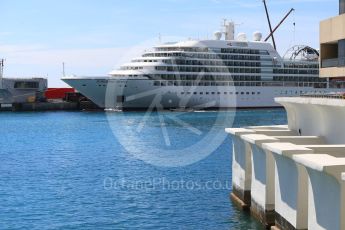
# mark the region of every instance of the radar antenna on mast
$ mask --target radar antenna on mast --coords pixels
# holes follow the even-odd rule
[[[225,35],[225,40],[234,40],[235,38],[235,26],[240,25],[242,24],[235,24],[235,22],[231,20],[223,19],[223,22],[221,26],[223,27],[222,31],[218,31],[215,33],[217,40],[220,33]]]

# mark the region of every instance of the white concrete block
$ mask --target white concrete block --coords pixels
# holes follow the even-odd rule
[[[337,156],[334,154],[338,154],[339,157],[344,156],[345,156],[345,145],[310,145],[305,144],[302,146],[311,149],[316,153],[326,153],[330,155]]]
[[[308,179],[306,169],[292,160],[292,156],[299,154],[308,154],[314,152],[310,149],[289,143],[265,143],[262,147],[273,154],[275,163],[275,206],[277,227],[288,226],[293,229],[306,229],[308,225],[308,213],[307,198],[308,196],[306,186],[307,188]]]
[[[240,137],[247,134],[265,133],[279,135],[283,136],[295,134],[295,131],[285,130],[259,129],[258,130],[242,128],[226,128],[226,132],[232,135],[233,146],[232,175],[232,180],[233,188],[232,193],[245,204],[250,204],[251,196],[251,184],[252,172],[251,153],[249,149],[249,143],[244,142],[244,140]]]
[[[250,197],[251,174],[251,158],[249,150],[249,146],[241,139],[240,135],[254,133],[254,131],[252,130],[241,128],[229,128],[225,131],[232,135],[232,146],[233,150],[232,161],[232,195],[243,204],[240,205],[250,206],[250,202],[251,196]]]
[[[262,223],[267,226],[274,225],[274,162],[272,154],[269,153],[262,149],[262,144],[265,143],[277,142],[280,140],[275,138],[260,134],[250,134],[241,136],[244,141],[248,143],[250,147],[252,167],[251,197],[251,213]]]
[[[288,116],[288,123],[289,129],[296,130],[302,135],[310,135],[323,136],[328,144],[344,144],[345,136],[345,124],[344,120],[345,114],[345,100],[329,99],[323,98],[287,97],[285,98],[275,98],[276,101],[284,106]]]
[[[288,130],[288,125],[276,125],[272,126],[251,126],[245,127],[248,129],[264,129],[279,130]]]
[[[307,168],[309,179],[308,218],[308,229],[345,229],[345,221],[344,217],[345,213],[345,182],[343,179],[345,168],[345,158],[340,158],[325,154],[308,154],[304,155],[299,155],[293,156],[294,160]]]
[[[280,142],[288,142],[297,145],[317,145],[326,144],[325,140],[323,137],[313,136],[276,136],[274,137],[280,140]]]

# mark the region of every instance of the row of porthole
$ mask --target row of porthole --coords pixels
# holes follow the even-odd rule
[[[295,95],[299,94],[310,93],[316,93],[314,94],[321,93],[328,93],[325,91],[304,91],[306,92],[300,91],[298,94],[298,91],[292,92],[294,91],[282,91],[281,90],[280,95],[297,94]],[[277,91],[276,94],[278,94]]]
[[[234,95],[232,94],[240,95],[238,94],[242,95],[246,94],[247,95],[251,95],[249,94],[255,95],[255,94],[259,95],[262,93],[260,92],[250,92],[252,93],[248,92],[223,92],[224,95]],[[199,92],[200,95],[203,95],[205,93],[207,95],[211,94],[213,95],[217,94],[218,95],[223,94],[220,92]],[[181,92],[182,96],[183,94],[192,95],[190,94],[196,95],[199,93],[195,92]]]

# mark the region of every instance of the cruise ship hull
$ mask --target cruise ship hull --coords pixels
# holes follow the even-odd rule
[[[64,81],[94,102],[101,108],[110,109],[120,108],[126,110],[139,110],[150,109],[154,110],[188,108],[196,109],[231,108],[251,108],[282,107],[274,101],[274,97],[289,96],[297,96],[307,93],[325,93],[331,91],[328,89],[318,89],[311,87],[306,87],[252,86],[185,86],[163,85],[155,86],[153,80],[138,79],[118,79],[106,78],[102,79],[90,78],[65,78]]]

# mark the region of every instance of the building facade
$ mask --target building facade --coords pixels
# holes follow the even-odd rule
[[[320,49],[321,53],[320,58],[321,65],[320,72],[320,77],[326,78],[328,77],[332,80],[332,84],[338,84],[339,87],[345,84],[345,0],[339,0],[339,15],[325,20],[321,21],[320,26]]]
[[[2,78],[0,81],[0,104],[6,104],[21,103],[39,101],[44,99],[44,93],[47,89],[47,79],[39,78],[29,78],[25,79],[13,78]]]

